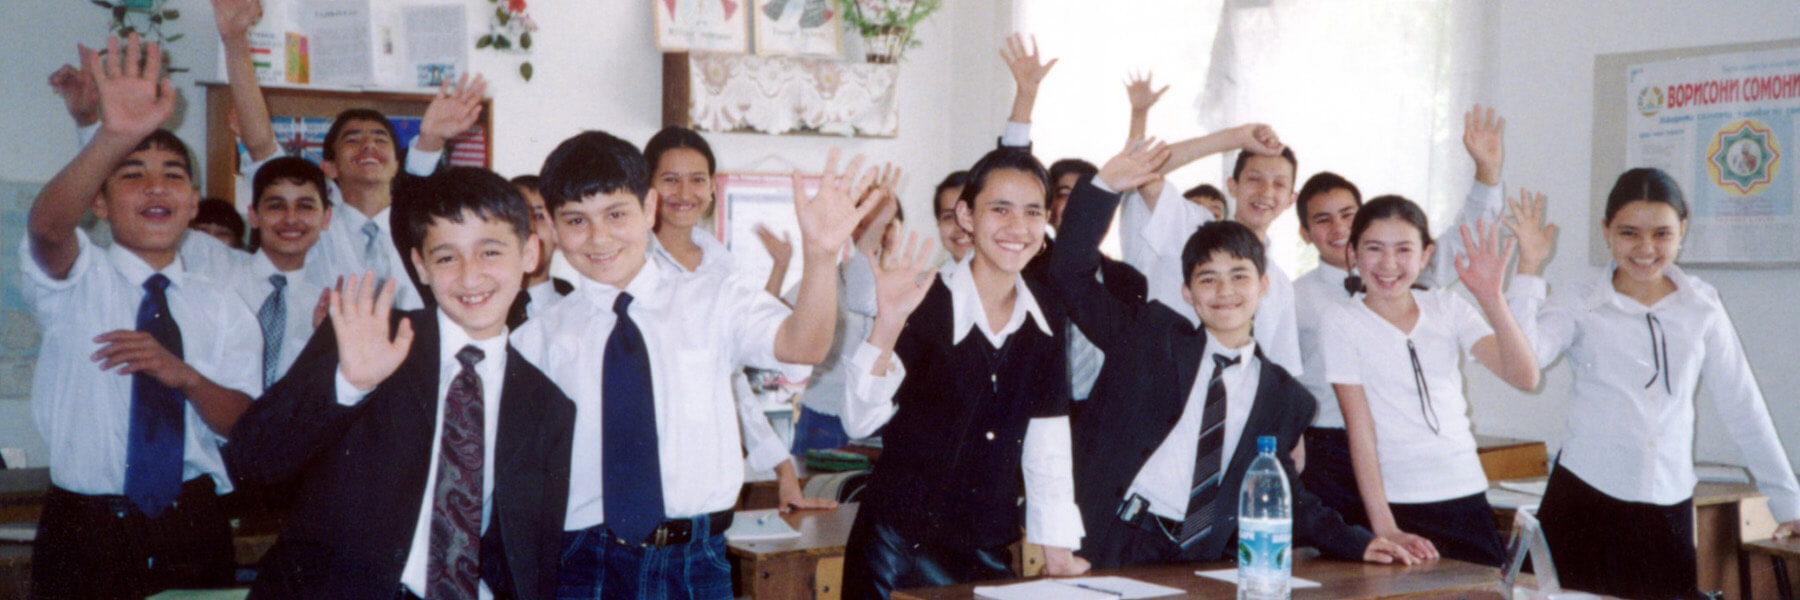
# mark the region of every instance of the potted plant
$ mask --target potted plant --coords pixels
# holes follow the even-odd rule
[[[944,0],[836,0],[842,9],[845,22],[856,28],[865,41],[867,61],[875,63],[898,63],[906,49],[918,46],[919,42],[914,39],[916,25],[940,9]]]

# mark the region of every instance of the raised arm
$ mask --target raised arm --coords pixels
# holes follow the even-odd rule
[[[1504,194],[1500,187],[1504,153],[1504,136],[1505,119],[1497,117],[1493,109],[1477,105],[1465,114],[1464,146],[1476,166],[1476,177],[1449,231],[1455,231],[1456,227],[1474,227],[1479,221],[1498,222],[1505,207]],[[1456,282],[1455,257],[1465,251],[1460,236],[1445,234],[1435,246],[1431,262],[1426,272],[1420,275],[1425,284],[1434,287],[1447,287]]]
[[[1050,279],[1065,303],[1071,319],[1097,348],[1109,353],[1120,345],[1131,342],[1125,338],[1128,325],[1143,305],[1124,302],[1106,290],[1095,274],[1100,265],[1099,244],[1109,228],[1120,199],[1119,189],[1131,189],[1156,176],[1157,167],[1169,156],[1168,146],[1152,141],[1148,143],[1128,143],[1125,149],[1106,163],[1095,177],[1081,179],[1071,195],[1058,240],[1058,248],[1050,257]]]
[[[1456,269],[1465,286],[1476,299],[1494,333],[1476,342],[1470,350],[1478,361],[1515,388],[1529,391],[1536,388],[1540,380],[1540,369],[1531,345],[1515,318],[1504,296],[1505,272],[1515,248],[1516,240],[1508,239],[1503,250],[1498,238],[1499,225],[1479,223],[1474,234],[1467,226],[1460,227],[1459,232],[1468,253],[1457,258]]]
[[[1015,33],[1007,39],[1000,52],[1001,58],[1007,65],[1017,87],[1009,118],[999,142],[999,146],[1029,148],[1031,144],[1030,135],[1031,116],[1034,109],[1041,81],[1058,60],[1053,59],[1046,63],[1041,60],[1034,35],[1030,39],[1029,50],[1024,35]]]
[[[837,292],[836,259],[839,252],[847,244],[856,225],[873,210],[875,204],[866,193],[874,180],[876,171],[862,172],[862,156],[855,156],[844,173],[837,173],[838,150],[834,148],[829,154],[818,193],[810,198],[806,196],[801,176],[797,172],[792,176],[795,205],[801,233],[803,270],[793,311],[781,324],[775,339],[775,357],[784,363],[813,365],[824,359],[830,347],[837,316]]]
[[[125,159],[142,139],[161,126],[173,112],[176,97],[172,84],[162,75],[161,50],[158,44],[140,45],[138,35],[132,34],[121,53],[119,39],[108,39],[108,53],[103,59],[92,49],[81,47],[84,69],[93,76],[100,101],[101,127],[95,138],[38,193],[28,215],[28,233],[31,256],[48,275],[59,280],[67,277],[80,252],[75,230],[116,165]]]
[[[780,298],[782,291],[781,286],[785,279],[792,256],[793,248],[788,234],[783,233],[779,238],[763,224],[760,223],[753,227],[753,232],[757,237],[770,256],[772,264],[764,290],[773,296]]]
[[[1152,72],[1132,73],[1125,83],[1126,91],[1131,107],[1128,141],[1145,137],[1148,112],[1168,89],[1167,85],[1153,91]]]
[[[1543,267],[1552,254],[1559,227],[1546,221],[1544,194],[1538,193],[1534,196],[1521,188],[1518,200],[1509,202],[1509,210],[1503,222],[1517,244],[1519,252],[1516,274],[1506,298],[1515,318],[1532,347],[1540,368],[1553,362],[1571,343],[1576,332],[1574,322],[1568,307],[1547,308],[1548,284],[1542,277]]]
[[[1284,147],[1274,130],[1268,124],[1250,123],[1174,143],[1169,145],[1170,156],[1159,170],[1159,175],[1164,176],[1188,164],[1211,155],[1234,150],[1242,150],[1264,155],[1279,155]],[[1139,191],[1150,211],[1154,212],[1165,181],[1160,176]]]
[[[249,153],[252,162],[259,162],[278,153],[280,149],[275,137],[266,102],[256,77],[247,32],[263,16],[259,0],[213,0],[215,20],[223,44],[227,77],[234,109],[234,118],[240,138]]]
[[[48,82],[53,92],[63,99],[67,111],[78,128],[86,128],[98,124],[100,115],[98,90],[92,75],[85,69],[66,64],[49,76]],[[87,139],[84,136],[81,141],[84,146]]]
[[[477,75],[471,80],[468,74],[464,74],[457,82],[453,90],[448,79],[443,81],[437,95],[428,105],[425,113],[421,120],[419,134],[414,143],[415,149],[429,153],[441,152],[448,141],[474,126],[479,119],[486,82],[482,76]]]

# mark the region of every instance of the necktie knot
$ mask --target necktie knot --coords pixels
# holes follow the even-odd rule
[[[1242,356],[1227,357],[1221,354],[1214,354],[1213,357],[1217,370],[1221,371],[1226,368],[1233,366],[1241,362]]]
[[[364,224],[360,229],[361,233],[365,235],[370,243],[373,243],[378,238],[380,231],[379,225],[372,221],[371,221]]]
[[[627,316],[627,310],[633,299],[629,293],[621,292],[616,298],[613,307],[613,311],[618,315],[622,317]]]
[[[485,358],[485,353],[478,348],[472,345],[466,345],[456,353],[455,357],[465,369],[474,369],[475,365]]]
[[[281,291],[288,284],[286,276],[283,274],[278,273],[269,276],[269,281],[276,291]]]
[[[146,280],[143,285],[147,292],[160,296],[172,282],[166,276],[160,273],[155,273]]]

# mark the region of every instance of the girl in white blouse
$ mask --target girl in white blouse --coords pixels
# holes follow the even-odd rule
[[[1507,223],[1522,248],[1513,303],[1542,364],[1566,353],[1574,378],[1565,437],[1539,513],[1562,583],[1573,589],[1631,598],[1698,597],[1692,513],[1694,393],[1702,379],[1780,525],[1775,537],[1791,536],[1800,523],[1800,489],[1731,322],[1714,288],[1674,266],[1686,228],[1688,209],[1677,183],[1661,170],[1642,168],[1624,172],[1615,183],[1605,206],[1603,232],[1614,259],[1601,278],[1573,283],[1546,306],[1547,285],[1540,277],[1557,229],[1543,221],[1543,197],[1517,202]]]
[[[1349,244],[1352,262],[1361,276],[1363,292],[1327,309],[1321,334],[1328,380],[1333,385],[1347,425],[1352,464],[1371,530],[1384,538],[1413,533],[1429,539],[1443,557],[1492,565],[1501,564],[1503,551],[1485,493],[1487,483],[1477,456],[1459,364],[1464,352],[1519,389],[1535,389],[1540,372],[1528,344],[1502,294],[1506,266],[1513,249],[1510,241],[1502,251],[1496,227],[1477,221],[1477,233],[1461,227],[1466,252],[1454,261],[1459,277],[1480,306],[1480,311],[1454,292],[1414,288],[1434,249],[1426,217],[1416,204],[1397,196],[1384,196],[1364,204],[1353,221]]]

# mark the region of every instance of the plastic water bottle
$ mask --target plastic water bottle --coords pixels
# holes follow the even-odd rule
[[[1276,437],[1262,436],[1257,439],[1258,456],[1252,463],[1244,478],[1240,492],[1238,522],[1239,600],[1287,600],[1290,594],[1292,523],[1290,490],[1285,471],[1276,456]]]

